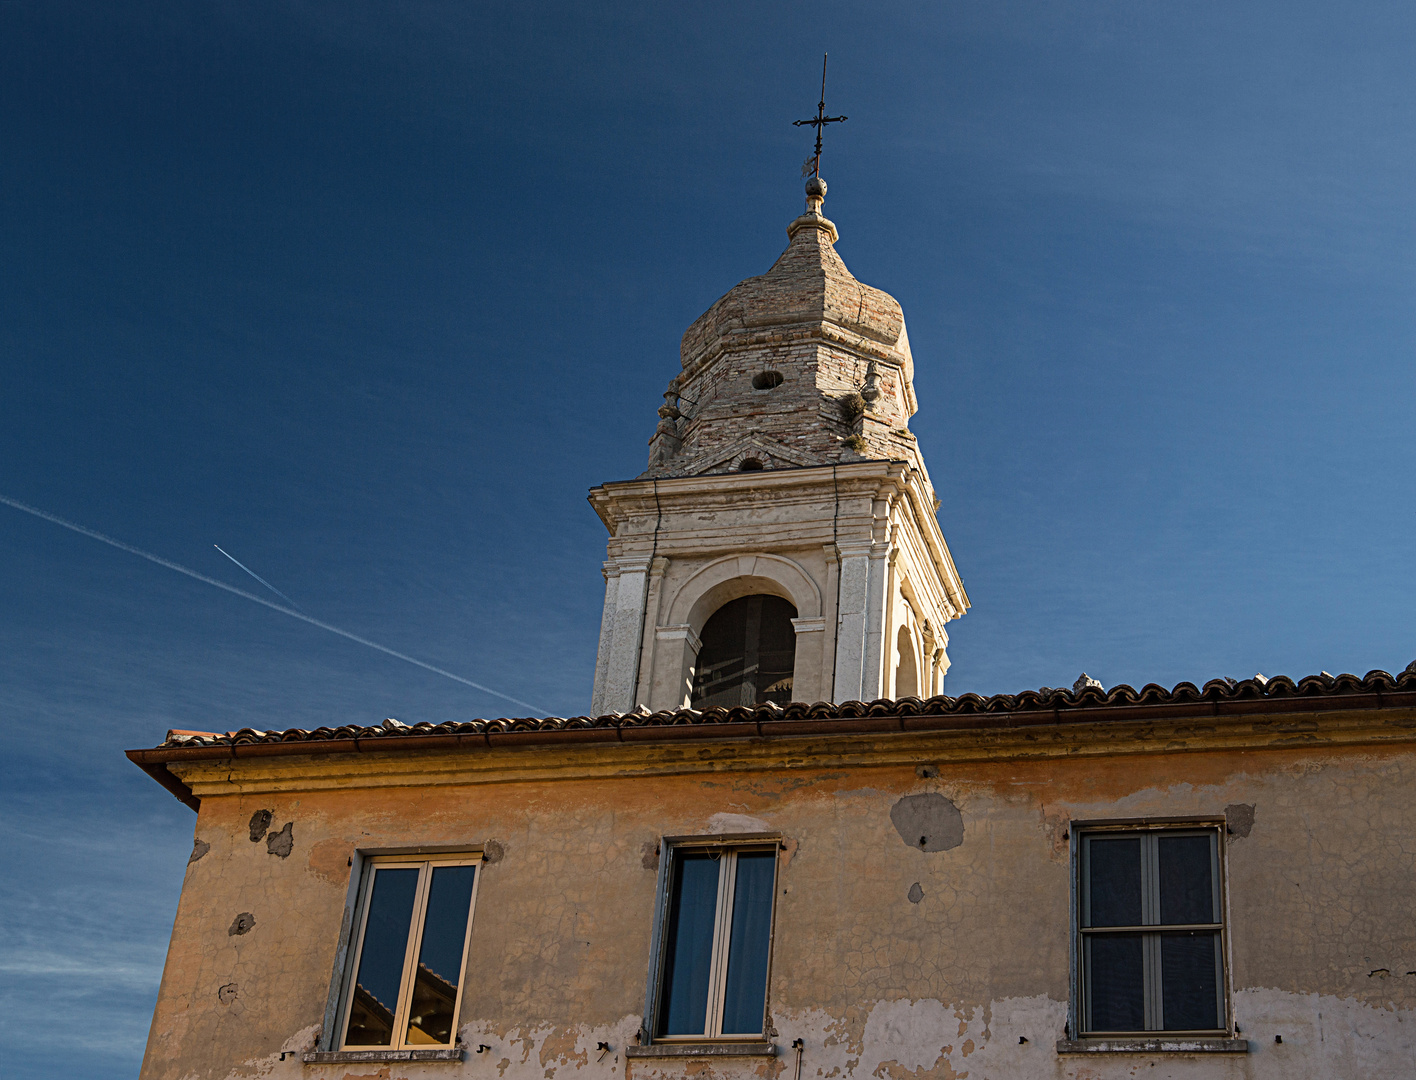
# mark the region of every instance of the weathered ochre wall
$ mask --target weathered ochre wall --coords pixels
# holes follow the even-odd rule
[[[241,794],[204,796],[142,1075],[147,1080],[241,1077],[369,1078],[464,1077],[547,1080],[713,1076],[792,1080],[792,1039],[804,1039],[803,1078],[1118,1078],[1122,1077],[1327,1078],[1416,1075],[1416,753],[1389,749],[1223,751],[938,765],[937,779],[903,764],[693,773],[693,747],[677,775],[471,783],[444,771],[432,786],[319,789],[304,758],[221,765]],[[1249,1054],[1058,1056],[1069,994],[1069,820],[1226,814],[1234,823],[1226,844],[1234,1012]],[[483,866],[462,1015],[462,1043],[492,1047],[460,1064],[303,1066],[297,1053],[314,1047],[328,996],[355,848],[494,842],[501,857]],[[770,830],[783,834],[769,1008],[780,1056],[734,1063],[625,1060],[644,1004],[659,837],[669,835]],[[897,833],[890,811],[902,797],[932,791],[958,807],[963,839],[950,849],[924,852]],[[252,842],[251,816],[270,809],[270,827]],[[377,759],[340,767],[380,772]],[[559,751],[526,749],[550,765]]]

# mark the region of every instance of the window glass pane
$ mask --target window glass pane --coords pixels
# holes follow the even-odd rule
[[[1144,1031],[1144,990],[1142,934],[1107,934],[1087,936],[1090,997],[1090,1027],[1097,1031]]]
[[[1161,836],[1157,838],[1160,887],[1160,920],[1167,924],[1208,923],[1216,922],[1213,906],[1211,836],[1191,836]]]
[[[760,1034],[763,1029],[776,852],[741,852],[737,857],[737,864],[722,1027],[722,1034]]]
[[[705,853],[686,853],[676,856],[664,956],[663,996],[659,1035],[704,1035],[720,862],[718,857]]]
[[[1214,932],[1169,932],[1161,935],[1162,1002],[1164,1029],[1169,1030],[1207,1030],[1223,1027],[1218,1012],[1217,961],[1218,934]]]
[[[410,1006],[406,1041],[410,1044],[449,1044],[452,1040],[452,1026],[461,974],[465,936],[469,916],[475,865],[433,867]]]
[[[363,944],[345,1039],[346,1045],[386,1046],[391,1044],[394,1018],[406,954],[420,870],[416,867],[376,869],[370,896]]]
[[[1141,839],[1135,836],[1114,838],[1095,836],[1088,839],[1090,910],[1089,926],[1133,926],[1142,924],[1141,886]]]

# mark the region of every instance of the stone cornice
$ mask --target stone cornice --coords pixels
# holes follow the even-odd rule
[[[729,498],[740,503],[744,499],[760,498],[764,502],[773,502],[792,489],[836,485],[841,487],[843,496],[864,490],[903,489],[911,466],[904,462],[869,459],[844,464],[771,469],[748,474],[733,473],[606,482],[591,489],[587,498],[613,536],[620,522],[632,517],[656,516],[661,508],[682,504],[700,507],[705,498]]]
[[[165,771],[196,800],[222,794],[584,780],[683,774],[789,771],[929,763],[944,767],[984,762],[1230,751],[1324,750],[1344,747],[1409,748],[1416,740],[1416,693],[1393,694],[1402,704],[1345,699],[1221,702],[965,716],[929,715],[866,716],[825,721],[789,720],[658,727],[488,732],[464,735],[403,734],[390,738],[163,747],[127,755],[150,772]]]

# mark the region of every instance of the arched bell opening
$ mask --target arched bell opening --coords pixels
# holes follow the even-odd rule
[[[751,706],[768,702],[784,705],[791,703],[797,632],[791,620],[797,617],[797,608],[788,601],[775,595],[755,594],[729,601],[708,618],[700,634],[701,644],[694,668],[690,703],[693,708]]]

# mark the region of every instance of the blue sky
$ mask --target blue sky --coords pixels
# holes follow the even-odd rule
[[[605,533],[584,499],[590,485],[639,473],[683,329],[736,281],[770,266],[801,203],[800,166],[811,136],[789,122],[815,111],[821,51],[831,50],[830,107],[851,117],[829,134],[823,168],[847,266],[903,303],[916,360],[917,431],[942,501],[940,518],[975,608],[952,627],[950,694],[1070,684],[1082,669],[1110,684],[1401,668],[1412,660],[1416,234],[1416,9],[1407,3],[531,4],[196,3],[90,4],[0,3],[0,491],[242,588],[260,588],[212,548],[218,543],[317,617],[561,715],[589,708]],[[77,1078],[133,1075],[140,1060],[194,817],[121,757],[174,727],[227,729],[506,715],[504,702],[0,505],[0,720],[7,780],[1,785],[0,1072],[15,1079],[53,1075],[55,1031],[63,1031],[65,1073]]]

